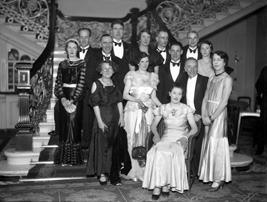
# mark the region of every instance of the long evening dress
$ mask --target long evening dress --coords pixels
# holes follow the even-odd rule
[[[55,89],[55,94],[58,99],[56,105],[59,112],[58,117],[55,117],[55,122],[57,129],[59,137],[59,145],[55,152],[54,161],[55,164],[60,164],[79,165],[84,163],[84,159],[83,154],[80,143],[81,141],[81,132],[82,112],[82,101],[84,94],[84,81],[85,75],[86,65],[84,60],[72,61],[66,59],[59,64],[56,80]],[[64,97],[69,100],[73,100],[76,106],[76,110],[72,113],[68,113],[65,109],[61,102],[61,98]]]
[[[117,104],[123,101],[122,95],[116,86],[105,86],[98,80],[96,80],[96,84],[97,88],[90,96],[89,101],[92,107],[99,106],[100,112],[101,117],[103,122],[107,125],[108,129],[103,132],[99,127],[96,118],[94,121],[92,132],[92,138],[89,149],[89,153],[88,158],[86,170],[86,175],[95,175],[99,176],[102,174],[109,174],[111,169],[111,163],[113,147],[114,143],[119,132],[119,124],[118,126],[120,116],[119,111]]]
[[[201,59],[199,60],[198,61],[198,74],[199,74],[206,77],[211,77],[215,75],[215,72],[210,61],[210,63],[208,63],[202,59]]]
[[[147,159],[144,177],[142,188],[153,189],[156,187],[161,187],[166,186],[173,191],[176,191],[182,194],[184,190],[188,190],[187,171],[185,161],[185,152],[182,146],[178,143],[175,142],[187,134],[187,113],[193,113],[194,110],[182,103],[180,105],[180,111],[172,112],[169,104],[165,104],[158,108],[154,111],[155,115],[162,116],[164,120],[165,128],[164,133],[159,142],[151,148],[147,154]]]
[[[152,122],[154,117],[153,112],[155,105],[150,97],[152,92],[156,87],[159,81],[158,79],[158,75],[154,73],[148,73],[144,75],[139,73],[138,71],[130,71],[126,74],[125,79],[125,84],[127,80],[131,80],[130,95],[136,98],[141,100],[148,109],[145,115],[146,122],[144,127],[147,127],[147,131],[150,132],[150,126]],[[126,177],[130,179],[137,180],[135,179],[143,180],[144,168],[139,166],[138,161],[132,158],[132,149],[134,145],[135,135],[140,134],[140,130],[142,126],[142,110],[138,106],[137,102],[128,101],[124,109],[125,130],[127,133],[128,146],[129,156],[130,154],[132,168]],[[146,137],[144,136],[139,138],[145,140]]]
[[[206,126],[205,135],[203,140],[200,161],[198,173],[199,175],[199,179],[205,182],[218,182],[223,181],[227,182],[231,181],[231,168],[229,150],[229,146],[227,134],[227,108],[225,107],[224,111],[208,126]],[[207,113],[208,116],[212,115],[215,111],[222,100],[224,83],[224,79],[230,75],[222,76],[221,75],[221,79],[217,80],[217,82],[213,82],[214,77],[210,78],[210,84],[207,90],[208,92],[208,99],[206,107]]]

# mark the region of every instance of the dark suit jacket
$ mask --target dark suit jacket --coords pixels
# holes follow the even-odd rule
[[[175,81],[173,79],[170,70],[170,66],[171,58],[168,58],[168,59],[165,64],[160,66],[159,69],[159,77],[160,83],[159,81],[158,87],[157,96],[160,101],[164,104],[168,103],[170,101],[169,98],[169,91],[171,86],[175,84],[179,84],[185,87],[188,75],[187,74],[184,70],[184,61],[181,60],[180,72],[178,76]]]
[[[186,59],[187,52],[189,48],[189,45],[186,45],[183,49],[183,53],[181,57],[183,61],[186,61],[187,57]],[[198,57],[197,60],[201,59],[202,57],[202,55],[200,51],[200,47],[197,48],[198,53]]]
[[[201,109],[202,103],[205,93],[207,87],[208,79],[210,78],[206,77],[203,76],[199,74],[198,75],[196,82],[195,91],[194,99],[194,103],[196,110],[196,112],[194,113],[201,115]],[[187,80],[186,83],[186,88],[185,92],[187,91]],[[185,103],[187,103],[186,100],[186,92],[185,95]],[[188,80],[190,78],[186,79]]]
[[[119,90],[123,93],[124,87],[124,83],[123,81],[126,74],[128,73],[129,69],[128,55],[130,51],[131,45],[123,41],[122,44],[123,42],[124,53],[119,65],[120,67],[119,73],[118,71],[115,76],[116,77],[117,77],[118,82],[119,80],[118,86]],[[112,51],[112,55],[115,56],[114,51],[113,49]]]
[[[168,47],[166,47],[165,51],[166,49],[166,62],[171,59],[169,58],[171,57],[169,53]],[[157,51],[157,47],[155,47],[156,52]],[[163,56],[162,59],[164,60]],[[161,55],[161,54],[160,53],[160,55]]]

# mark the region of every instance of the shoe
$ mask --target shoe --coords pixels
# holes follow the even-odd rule
[[[167,192],[163,191],[161,193],[162,196],[168,198],[170,196],[170,192],[166,191]]]
[[[222,180],[221,182],[219,182],[218,186],[213,188],[213,187],[207,191],[211,192],[215,192],[219,190],[219,189],[223,189],[224,183]]]
[[[157,194],[152,194],[152,200],[158,200],[160,196],[160,194],[156,195]]]
[[[162,191],[161,194],[162,196],[167,198],[168,196],[169,198],[169,191],[166,192]]]
[[[101,185],[107,185],[107,179],[105,175],[101,175],[99,179],[100,186]],[[105,178],[105,181],[101,181],[101,178]]]

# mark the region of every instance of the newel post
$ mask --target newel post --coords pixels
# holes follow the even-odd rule
[[[29,113],[29,98],[31,89],[30,78],[30,69],[32,68],[32,64],[30,63],[18,63],[16,64],[16,68],[18,71],[18,81],[17,90],[19,94],[19,118],[18,122],[15,127],[18,131],[15,137],[15,150],[18,151],[32,151],[32,141],[33,129],[33,125],[30,120]]]

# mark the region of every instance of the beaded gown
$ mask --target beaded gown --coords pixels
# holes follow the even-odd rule
[[[54,164],[59,164],[80,165],[84,163],[84,159],[83,154],[80,143],[81,141],[81,132],[82,112],[82,101],[84,94],[84,81],[85,75],[86,65],[84,60],[72,61],[66,59],[59,64],[56,80],[55,89],[54,88],[55,95],[58,99],[55,108],[58,107],[59,115],[55,121],[59,137],[59,143],[58,147],[55,152]],[[64,97],[69,100],[74,100],[73,104],[76,106],[76,110],[72,113],[68,113],[60,101]]]
[[[195,112],[190,107],[180,102],[180,109],[176,111],[172,111],[169,104],[164,104],[160,107],[155,110],[154,113],[157,116],[162,116],[164,120],[165,129],[163,135],[158,143],[151,148],[148,152],[143,184],[142,183],[142,188],[153,189],[156,187],[160,187],[167,186],[170,190],[180,192],[178,193],[183,193],[184,190],[188,190],[187,171],[185,161],[185,152],[181,144],[176,143],[177,140],[184,137],[187,133],[187,114]]]
[[[132,158],[132,150],[134,146],[135,142],[136,134],[140,139],[145,140],[146,136],[145,135],[141,137],[140,133],[141,127],[147,127],[147,131],[150,132],[150,126],[152,122],[154,117],[153,112],[154,107],[155,109],[155,105],[151,98],[151,93],[156,87],[159,81],[158,79],[158,75],[152,72],[152,73],[141,74],[137,71],[129,71],[126,75],[124,81],[131,80],[130,95],[136,98],[141,100],[148,109],[145,114],[145,124],[142,120],[142,110],[138,106],[137,102],[128,101],[124,109],[125,131],[127,132],[128,146],[129,156],[130,154],[132,168],[128,174],[127,178],[135,180],[140,179],[138,180],[143,180],[144,168],[139,166],[138,161]]]
[[[200,181],[201,179],[204,182],[218,182],[223,181],[227,182],[231,181],[231,168],[229,150],[229,146],[227,134],[227,106],[224,110],[209,126],[206,126],[205,131],[205,135],[203,139],[199,168],[198,172]],[[208,83],[208,98],[206,108],[208,116],[212,115],[215,111],[222,100],[224,83],[225,78],[230,76],[228,74],[221,76],[216,82],[212,82],[215,77],[210,78],[210,86]]]
[[[111,162],[114,143],[119,132],[120,126],[118,125],[120,116],[119,111],[117,104],[123,101],[121,93],[115,85],[109,86],[105,86],[98,80],[96,80],[97,89],[90,95],[89,102],[92,107],[98,106],[100,110],[100,114],[103,121],[107,126],[109,128],[103,132],[99,127],[96,118],[94,121],[92,132],[92,138],[89,149],[89,153],[88,158],[86,170],[86,175],[95,175],[99,176],[102,174],[110,174],[111,167],[112,161]]]

